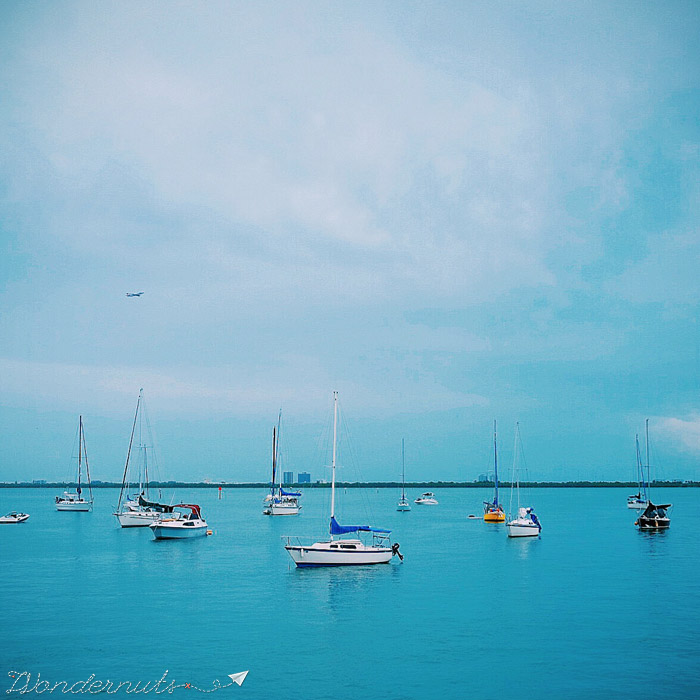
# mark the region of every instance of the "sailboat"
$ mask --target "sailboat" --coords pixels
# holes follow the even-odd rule
[[[498,489],[499,485],[498,478],[497,438],[496,423],[494,419],[494,497],[492,502],[484,502],[484,513],[483,520],[489,522],[505,522],[505,513],[498,500]]]
[[[169,518],[179,518],[181,514],[173,510],[174,506],[162,504],[150,500],[149,485],[147,445],[141,439],[142,434],[141,425],[143,410],[143,388],[139,393],[127,454],[122,483],[115,515],[122,528],[141,527],[147,527],[166,513]],[[132,450],[137,423],[139,427],[139,445],[141,456],[137,478],[132,484],[130,480],[130,471]],[[137,495],[129,495],[132,486],[138,486]]]
[[[655,531],[668,529],[670,526],[670,521],[669,512],[673,504],[653,504],[650,497],[650,482],[649,443],[649,420],[646,418],[645,425],[646,457],[646,483],[647,487],[645,493],[647,500],[644,506],[644,510],[635,522],[635,524],[641,531]]]
[[[509,510],[512,513],[513,497],[514,487],[517,494],[517,516],[508,522],[506,527],[508,537],[529,537],[538,536],[541,531],[541,525],[532,507],[522,507],[520,502],[519,463],[518,457],[522,450],[519,427],[519,423],[516,423],[513,468],[511,482],[511,490]]]
[[[286,490],[282,487],[282,470],[279,466],[279,461],[280,455],[279,448],[279,444],[281,429],[281,410],[280,412],[277,426],[273,428],[272,453],[272,473],[270,493],[266,497],[264,501],[263,515],[295,515],[299,514],[301,507],[298,500],[301,496],[301,492],[290,491]],[[279,484],[277,480],[279,474]]]
[[[86,446],[82,418],[80,415],[78,430],[78,455],[77,484],[75,493],[67,490],[62,495],[55,498],[56,510],[61,511],[88,512],[92,510],[93,504],[93,499]],[[89,501],[82,497],[82,479],[83,457],[89,493]]]
[[[379,529],[364,525],[343,526],[336,521],[335,514],[336,453],[337,445],[338,392],[334,392],[334,408],[331,493],[331,505],[329,531],[330,538],[310,545],[292,544],[291,538],[287,538],[286,549],[298,568],[308,567],[362,565],[388,563],[394,555],[400,556],[398,542],[390,546],[389,541],[390,530]],[[367,545],[359,539],[335,539],[335,536],[370,531],[373,536],[373,545]]]
[[[636,510],[645,510],[649,501],[649,497],[647,494],[647,482],[649,478],[649,419],[647,418],[645,427],[646,429],[646,442],[647,462],[646,466],[647,474],[647,479],[644,478],[644,466],[642,463],[642,457],[639,448],[639,435],[635,435],[634,438],[637,448],[637,480],[639,484],[639,488],[636,493],[631,496],[627,496],[627,507]]]
[[[404,439],[402,439],[402,489],[401,496],[397,504],[397,511],[405,512],[406,511],[410,511],[411,509],[410,505],[405,493],[405,460]]]

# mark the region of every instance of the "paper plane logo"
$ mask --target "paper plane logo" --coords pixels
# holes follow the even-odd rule
[[[249,671],[247,670],[242,672],[231,674],[229,676],[234,684],[236,684],[241,687]]]

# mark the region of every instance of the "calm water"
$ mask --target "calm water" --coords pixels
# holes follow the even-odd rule
[[[118,492],[98,489],[92,514],[54,512],[52,491],[41,489],[1,489],[0,512],[23,510],[32,514],[26,524],[0,526],[3,578],[0,590],[1,690],[11,687],[7,671],[30,671],[52,681],[80,681],[94,673],[98,679],[156,681],[167,668],[173,679],[206,687],[230,673],[251,670],[243,686],[221,690],[214,697],[311,699],[508,697],[551,698],[695,698],[700,697],[700,548],[697,543],[700,493],[697,489],[656,490],[655,498],[675,503],[669,532],[644,535],[633,527],[635,512],[625,508],[626,489],[532,489],[529,494],[544,526],[541,539],[508,541],[503,526],[467,520],[467,513],[478,513],[486,491],[449,489],[435,491],[441,505],[396,513],[397,493],[390,489],[341,491],[340,522],[367,521],[392,528],[406,558],[402,564],[351,569],[295,570],[279,536],[298,533],[315,541],[325,532],[328,490],[307,490],[301,516],[292,519],[261,516],[262,490],[228,490],[221,501],[213,489],[178,492],[177,497],[199,503],[215,535],[190,541],[154,542],[148,529],[121,530],[111,515]],[[194,690],[180,689],[178,697],[202,697]]]

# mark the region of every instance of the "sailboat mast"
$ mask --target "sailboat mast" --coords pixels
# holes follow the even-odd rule
[[[332,479],[331,502],[331,518],[334,518],[335,496],[335,481],[336,459],[337,429],[337,404],[338,392],[334,390],[334,415],[333,438],[332,467]]]
[[[650,470],[649,447],[649,420],[648,417],[645,421],[645,432],[646,454],[647,483],[650,489]],[[645,492],[646,494],[646,487]]]
[[[520,502],[519,479],[519,464],[518,460],[519,434],[519,422],[516,422],[515,438],[514,453],[514,467],[516,483],[517,498],[518,514],[520,509]]]
[[[404,444],[404,440],[402,437],[402,500],[405,500],[405,455]]]
[[[84,456],[85,465],[86,469],[86,475],[88,484],[90,503],[94,502],[91,484],[91,479],[89,470],[89,466],[87,450],[85,438],[84,433],[84,429],[82,425],[82,417],[80,418],[82,437],[82,444]]]
[[[275,493],[276,477],[276,428],[277,427],[273,426],[272,447],[272,478],[271,493],[273,497]]]
[[[277,431],[276,436],[276,440],[274,448],[275,452],[275,461],[277,468],[279,484],[279,494],[281,498],[282,485],[282,481],[283,475],[281,470],[279,466],[279,445],[281,429],[281,414],[282,410],[280,409],[278,417]]]
[[[495,485],[494,498],[493,506],[498,506],[498,484],[497,461],[497,433],[496,420],[494,420],[494,481]]]
[[[130,457],[137,419],[139,414],[139,410],[143,389],[140,389],[139,395],[130,438],[126,461],[124,470],[123,479],[118,502],[117,511],[119,511],[121,504],[127,476]]]
[[[82,463],[81,459],[82,451],[83,430],[82,425],[82,415],[79,418],[79,454],[78,459],[79,461],[78,466],[77,493],[80,498],[81,491],[81,473]]]
[[[641,497],[643,493],[646,494],[646,489],[644,479],[644,475],[643,471],[644,467],[642,463],[640,447],[638,434],[635,435],[636,451],[636,466],[637,470],[638,490],[639,496]]]

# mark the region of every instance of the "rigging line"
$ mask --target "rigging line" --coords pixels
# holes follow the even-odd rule
[[[85,461],[86,472],[91,504],[93,500],[93,494],[91,484],[91,479],[89,470],[88,455],[87,451],[85,435],[84,426],[82,426],[82,438],[83,450]],[[81,426],[82,424],[82,417],[81,419]]]
[[[139,409],[143,390],[141,389],[139,393],[139,397],[137,401],[137,405],[133,423],[124,471],[123,479],[118,502],[117,511],[119,511],[121,504],[126,480],[130,457],[136,425],[137,418],[139,414]]]

